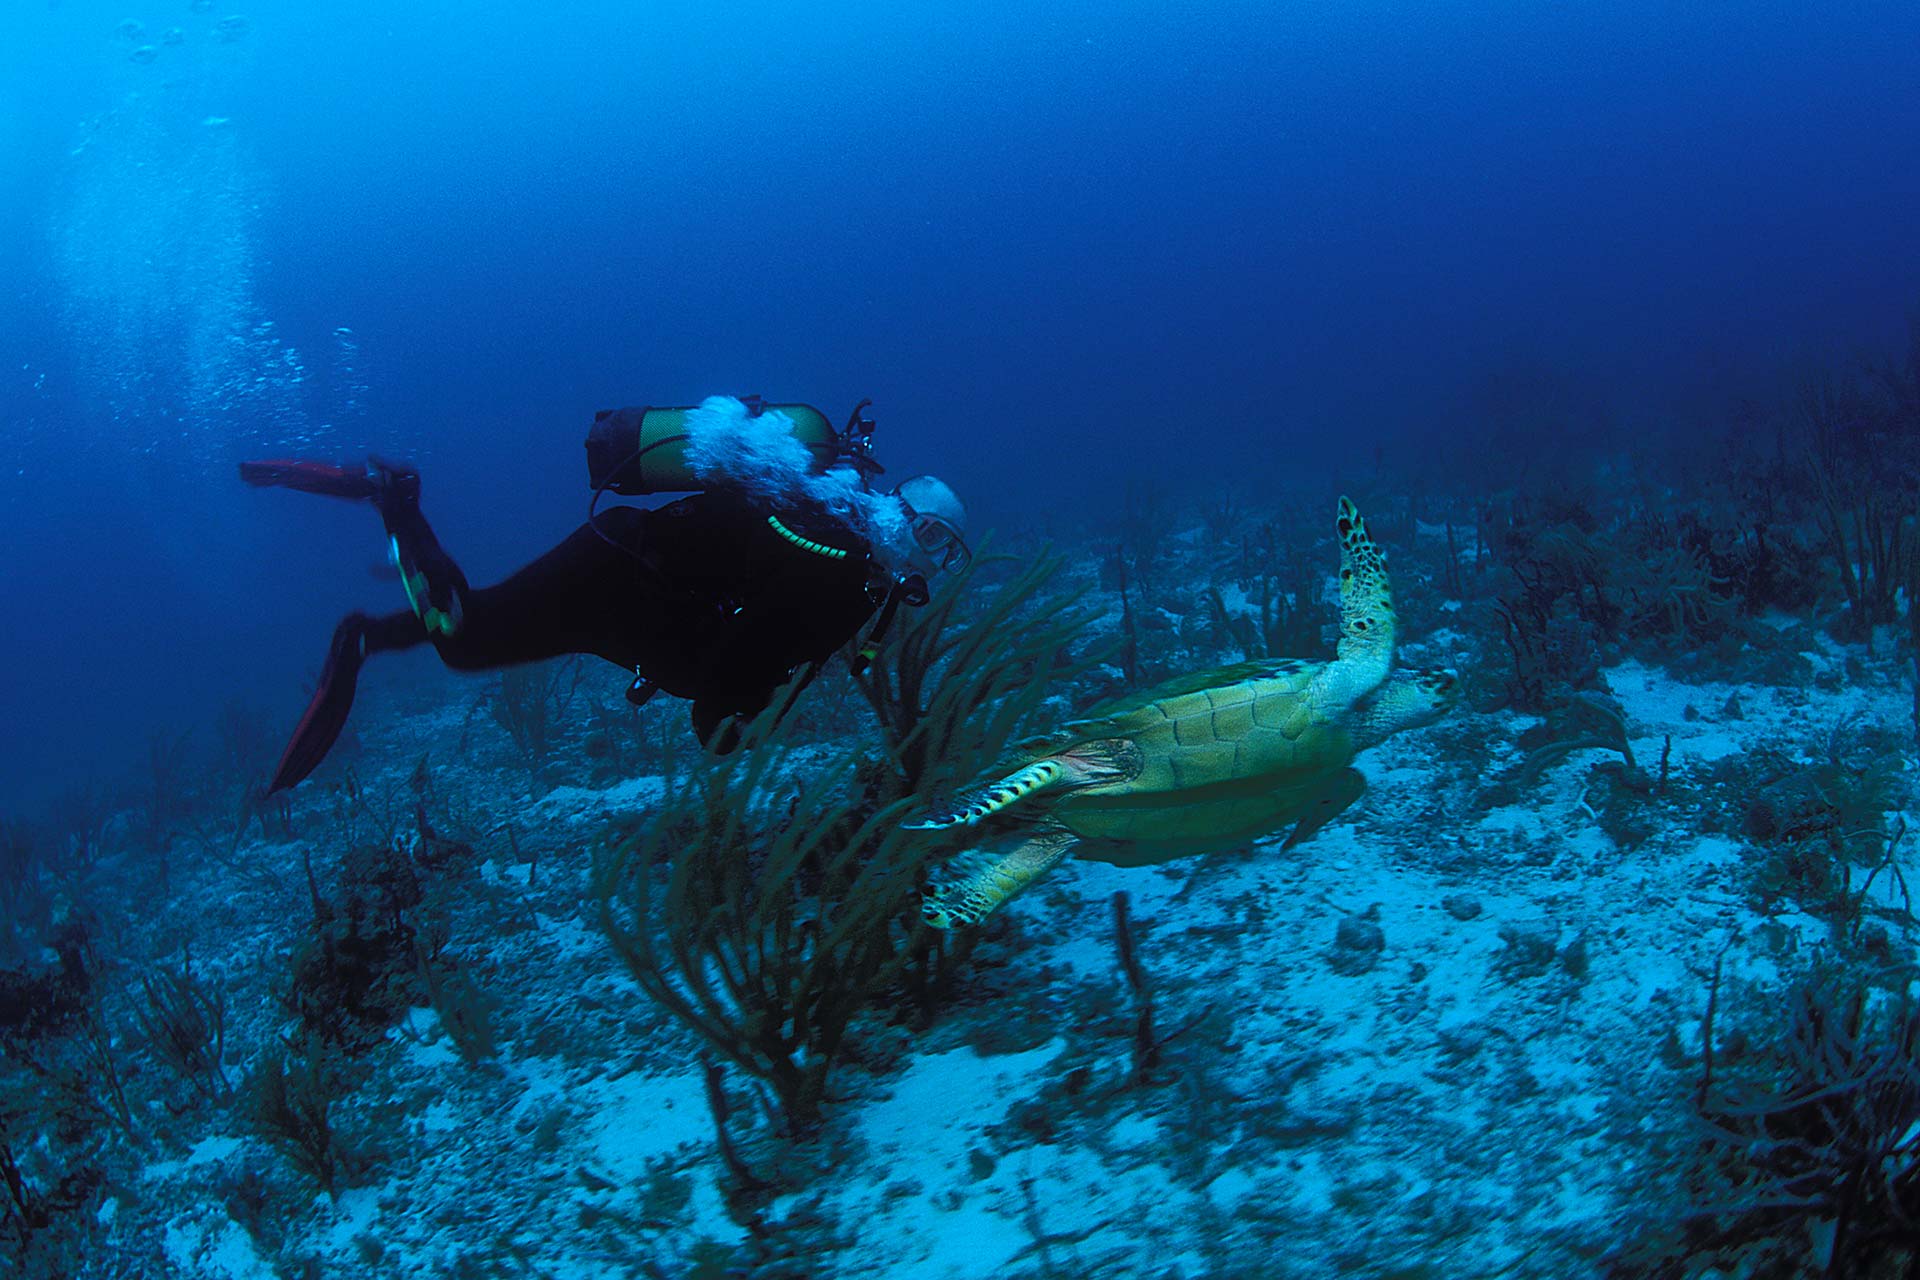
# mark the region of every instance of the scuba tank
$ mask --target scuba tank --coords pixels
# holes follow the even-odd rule
[[[600,529],[595,517],[601,498],[610,491],[627,497],[706,489],[710,481],[696,474],[688,454],[692,439],[687,420],[696,407],[631,407],[597,412],[585,443],[592,494],[586,524],[605,541],[652,569],[650,562]],[[837,431],[819,410],[807,404],[768,404],[757,394],[739,398],[749,420],[774,410],[788,425],[788,430],[810,453],[808,473],[819,477],[838,465],[852,468],[865,489],[886,469],[872,456],[874,425],[867,398],[855,405],[844,428]],[[901,602],[916,607],[926,603],[929,589],[920,574],[869,578],[868,594],[880,615],[852,660],[857,674],[867,669]],[[775,513],[766,518],[778,534],[803,549],[832,557],[848,554],[813,542],[785,527]],[[643,705],[659,687],[638,669],[626,697],[636,706]],[[869,560],[869,574],[879,572],[877,561]]]
[[[687,417],[693,406],[673,407],[633,407],[598,411],[586,441],[589,477],[596,494],[608,490],[627,497],[703,489],[707,483],[695,475],[689,463]],[[805,404],[766,404],[758,395],[741,399],[751,417],[757,418],[771,409],[791,422],[792,434],[813,454],[813,474],[820,474],[840,459],[865,457],[865,438],[858,433],[859,409],[844,441],[821,411]]]

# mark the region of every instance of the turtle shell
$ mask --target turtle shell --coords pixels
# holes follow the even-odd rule
[[[1072,743],[1112,737],[1128,740],[1141,755],[1140,772],[1123,781],[1087,785],[1059,795],[1050,806],[1051,815],[1083,838],[1154,842],[1228,841],[1273,830],[1315,805],[1334,776],[1356,755],[1355,742],[1339,716],[1316,705],[1312,683],[1325,664],[1294,659],[1278,659],[1237,664],[1168,682],[1069,725],[1034,755],[1071,748]]]

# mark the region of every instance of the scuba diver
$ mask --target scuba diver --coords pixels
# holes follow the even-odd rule
[[[241,462],[244,482],[371,502],[380,514],[411,608],[379,617],[352,612],[337,625],[318,686],[275,771],[269,793],[295,786],[319,765],[347,722],[361,665],[370,654],[431,643],[447,666],[469,672],[579,654],[597,655],[634,673],[627,697],[638,706],[659,691],[690,700],[694,732],[712,750],[731,751],[746,724],[794,677],[804,681],[879,612],[854,663],[863,669],[900,604],[925,604],[928,575],[963,568],[968,559],[964,508],[948,486],[932,476],[915,476],[884,492],[871,483],[882,470],[871,454],[872,423],[863,400],[839,433],[812,407],[713,396],[696,408],[628,408],[598,412],[586,444],[593,495],[584,526],[494,587],[472,588],[421,514],[419,473],[374,458],[359,468],[298,461]],[[699,491],[655,509],[598,505],[607,491],[630,496],[689,489]]]

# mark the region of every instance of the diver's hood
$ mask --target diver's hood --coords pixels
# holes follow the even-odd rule
[[[950,526],[954,533],[965,536],[967,519],[964,506],[950,487],[935,476],[922,474],[911,477],[896,485],[895,492],[917,513],[938,518]]]

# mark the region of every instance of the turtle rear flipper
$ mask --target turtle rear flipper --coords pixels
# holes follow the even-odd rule
[[[948,864],[948,871],[961,874],[961,879],[930,885],[923,895],[922,918],[932,927],[946,929],[975,925],[1050,870],[1078,843],[1076,836],[1064,828],[1050,827],[1019,841],[1011,850],[998,856],[986,851],[971,851]]]
[[[1315,792],[1311,801],[1280,847],[1284,851],[1292,849],[1342,813],[1360,798],[1366,788],[1365,776],[1351,766],[1332,774]]]
[[[1073,787],[1125,780],[1139,773],[1139,749],[1125,740],[1099,739],[1081,743],[1038,760],[995,781],[958,793],[948,805],[902,825],[907,829],[935,830],[974,825],[1044,790],[1059,787]]]

